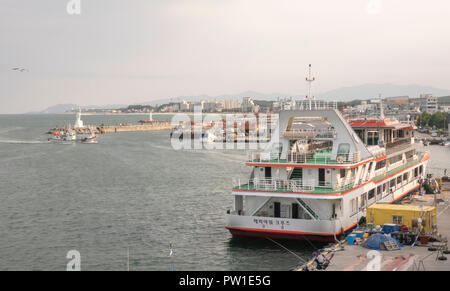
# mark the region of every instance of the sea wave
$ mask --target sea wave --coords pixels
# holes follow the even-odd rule
[[[0,143],[13,144],[44,144],[49,143],[49,141],[31,140],[0,140]]]

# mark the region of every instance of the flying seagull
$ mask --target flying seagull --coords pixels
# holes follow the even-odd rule
[[[11,70],[22,72],[29,71],[27,69],[23,68],[14,68]]]

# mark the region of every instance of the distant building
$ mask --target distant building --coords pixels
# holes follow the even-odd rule
[[[218,112],[222,111],[223,107],[223,106],[222,102],[214,100],[215,101],[205,101],[203,104],[203,111],[208,112]]]
[[[448,134],[450,134],[450,114],[447,115],[447,119],[446,122],[447,120],[448,130]]]
[[[170,112],[178,112],[180,108],[180,103],[176,103],[170,102],[169,104]]]
[[[273,112],[278,113],[281,109],[281,105],[279,99],[277,101],[273,102]]]
[[[241,108],[241,103],[236,100],[224,100],[223,103],[223,109],[226,110],[233,110]]]
[[[190,110],[190,111],[194,111],[196,107],[201,109],[202,110],[203,110],[203,106],[205,102],[206,101],[200,101],[198,102],[190,102],[189,106]]]
[[[394,97],[388,97],[383,100],[383,103],[387,105],[401,105],[408,106],[409,104],[409,96],[396,96]]]
[[[292,97],[290,98],[285,98],[280,100],[280,104],[281,110],[295,110],[296,108],[296,100]]]
[[[250,97],[243,97],[243,101],[241,106],[243,111],[246,112],[252,112],[254,109],[255,108],[255,104],[252,98]]]
[[[421,94],[420,97],[420,110],[423,112],[432,113],[430,114],[437,112],[438,110],[438,98],[436,97],[434,97],[430,94]]]
[[[361,104],[355,106],[356,110],[361,113],[365,112],[369,110],[374,111],[376,108],[376,104],[370,103],[364,100],[365,101],[361,101]]]
[[[180,102],[180,111],[185,112],[190,110],[190,104],[184,100]]]
[[[441,106],[441,111],[447,113],[449,113],[450,111],[450,106],[446,105],[442,105],[444,106]]]

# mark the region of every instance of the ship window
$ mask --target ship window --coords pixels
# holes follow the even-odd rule
[[[406,182],[408,181],[408,174],[410,173],[404,173],[403,176],[403,181]]]
[[[339,144],[337,153],[339,154],[337,155],[341,154],[345,155],[349,153],[350,151],[350,144],[346,143],[342,143],[340,144]]]
[[[345,174],[346,170],[344,169],[340,169],[340,176],[341,178],[345,178]]]
[[[369,131],[368,133],[368,137],[367,144],[370,145],[378,145],[378,139],[379,139],[378,135],[378,131]]]
[[[376,163],[376,167],[375,170],[378,170],[382,168],[385,168],[386,164],[386,160],[382,160]]]
[[[368,194],[368,199],[370,200],[374,198],[375,196],[375,189],[373,189],[369,191]]]
[[[382,187],[381,185],[377,187],[377,200],[380,200],[382,197]]]
[[[395,156],[389,159],[391,165],[392,164],[393,164],[402,160],[402,155],[399,155]]]
[[[397,185],[401,186],[402,180],[402,176],[401,175],[397,177]]]
[[[419,172],[422,176],[423,172],[423,168],[422,164],[419,168]]]
[[[387,196],[389,192],[388,191],[388,183],[384,183],[383,186],[383,195],[384,193],[383,197]]]
[[[355,130],[355,134],[354,132],[353,136],[357,143],[360,143],[361,140],[364,140],[364,131],[362,130]]]
[[[367,197],[367,193],[363,193],[365,194],[362,194],[360,198],[361,198],[360,201],[360,208],[365,208],[366,204]]]
[[[390,181],[390,186],[391,190],[395,189],[396,181],[397,180],[393,179]]]
[[[398,225],[403,225],[403,216],[394,216],[396,215],[392,216],[392,223]]]
[[[414,177],[418,177],[418,168],[415,168],[414,171]]]
[[[350,200],[351,208],[351,214],[353,215],[357,213],[358,211],[358,198],[355,198]]]

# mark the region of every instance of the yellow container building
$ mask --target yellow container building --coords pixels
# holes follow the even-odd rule
[[[376,204],[367,208],[367,213],[366,217],[368,222],[374,225],[394,224],[399,225],[407,225],[411,231],[416,228],[418,223],[418,218],[422,219],[422,223],[425,232],[430,232],[437,223],[436,207],[430,206],[401,205],[394,204]]]

